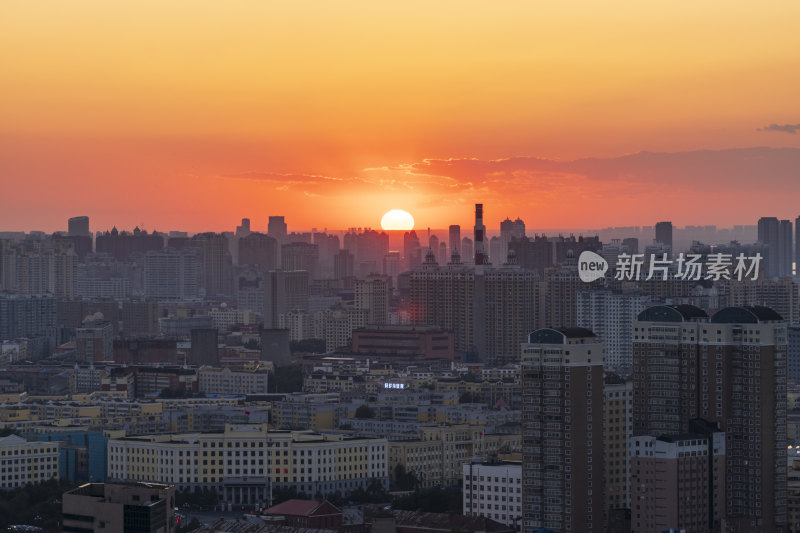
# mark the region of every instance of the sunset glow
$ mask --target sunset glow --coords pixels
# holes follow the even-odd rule
[[[414,229],[414,220],[411,214],[403,210],[398,209],[394,209],[384,214],[381,220],[381,226],[383,230],[403,230],[405,231]]]
[[[194,231],[230,228],[244,215],[263,230],[268,214],[283,214],[294,228],[368,226],[399,203],[415,214],[419,226],[444,227],[449,223],[468,224],[474,201],[487,204],[487,224],[493,227],[506,216],[524,218],[531,227],[593,227],[618,224],[649,224],[668,215],[678,224],[751,224],[767,206],[782,216],[794,216],[800,184],[795,178],[800,140],[791,126],[800,123],[800,66],[796,28],[800,5],[795,2],[577,2],[544,4],[531,2],[323,2],[203,2],[10,0],[0,5],[0,42],[3,85],[0,112],[0,175],[3,181],[2,229],[63,229],[67,216],[91,214],[93,228],[171,227]],[[750,161],[763,162],[757,175],[740,171]],[[732,150],[749,147],[767,147],[757,155]],[[732,179],[742,187],[720,188]]]

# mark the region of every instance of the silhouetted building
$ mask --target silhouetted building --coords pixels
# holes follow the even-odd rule
[[[474,246],[474,261],[475,265],[480,265],[489,264],[486,236],[486,230],[483,221],[483,204],[475,204]]]
[[[305,271],[289,271],[278,270],[265,273],[264,284],[265,291],[264,304],[264,328],[279,328],[280,314],[297,310],[308,310],[309,294],[309,273]]]
[[[281,266],[284,271],[307,271],[310,279],[317,279],[319,268],[319,251],[317,245],[298,242],[292,243],[281,245]]]
[[[355,285],[355,306],[360,309],[367,311],[367,324],[372,325],[382,325],[388,323],[389,315],[389,302],[391,279],[381,275],[372,275],[363,280],[356,280]]]
[[[278,245],[276,240],[268,235],[261,233],[251,233],[239,240],[239,265],[246,265],[261,272],[277,269]]]
[[[130,233],[124,231],[120,233],[114,226],[111,231],[107,231],[97,236],[95,246],[97,253],[107,253],[121,261],[127,261],[132,253],[138,252],[143,253],[150,251],[160,250],[164,248],[164,240],[162,236],[154,232],[149,234],[146,230],[141,230],[137,227]]]
[[[278,244],[282,244],[284,242],[288,232],[288,228],[283,216],[269,216],[268,221],[268,235],[276,240]]]
[[[216,233],[202,233],[194,236],[192,240],[195,246],[201,250],[202,278],[202,286],[207,297],[222,296],[233,296],[232,258],[229,251],[228,240],[225,235]]]
[[[673,244],[673,228],[671,222],[666,221],[656,223],[655,228],[655,242],[663,244],[671,248]]]
[[[461,230],[460,225],[449,225],[449,247],[451,251],[451,255],[454,252],[461,254]]]
[[[91,237],[89,225],[89,216],[76,216],[68,219],[68,236],[82,236]]]
[[[145,296],[162,300],[188,300],[197,298],[202,282],[202,266],[199,249],[193,248],[188,248],[177,250],[170,247],[164,250],[146,252],[144,259],[143,283]]]

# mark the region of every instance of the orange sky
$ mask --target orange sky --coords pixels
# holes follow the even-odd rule
[[[484,201],[490,228],[506,216],[521,217],[533,228],[649,224],[668,217],[680,225],[751,223],[764,214],[795,218],[800,212],[790,193],[800,192],[797,152],[764,151],[745,154],[728,149],[759,146],[800,148],[800,134],[763,129],[770,125],[800,124],[800,2],[686,1],[657,2],[405,1],[248,1],[6,0],[0,4],[0,230],[63,229],[69,216],[89,214],[93,229],[143,227],[194,231],[232,229],[241,217],[250,216],[256,229],[265,229],[268,214],[285,214],[292,228],[377,226],[383,212],[397,207],[411,211],[420,226],[471,225],[472,202]],[[671,153],[667,173],[655,158],[631,165],[621,156],[642,151]],[[554,167],[529,158],[568,161],[601,158]],[[706,159],[682,152],[720,150]]]

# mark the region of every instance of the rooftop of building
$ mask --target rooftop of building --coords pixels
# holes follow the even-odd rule
[[[710,323],[749,323],[772,322],[778,322],[783,321],[783,317],[771,308],[763,306],[743,306],[739,307],[727,307],[716,312],[711,318]]]
[[[665,322],[681,322],[708,318],[708,314],[703,310],[698,307],[687,304],[680,304],[678,305],[658,305],[647,308],[638,315],[637,320],[640,321]]]
[[[595,334],[589,329],[577,327],[568,327],[564,328],[542,328],[530,333],[528,342],[531,344],[569,344],[568,339],[576,339],[595,338]]]

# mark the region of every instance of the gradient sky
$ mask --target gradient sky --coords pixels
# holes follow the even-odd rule
[[[231,230],[241,217],[251,217],[254,229],[265,230],[268,214],[284,214],[291,228],[377,226],[383,213],[395,207],[412,212],[419,226],[471,225],[472,202],[484,201],[488,226],[520,216],[533,228],[645,225],[669,218],[678,225],[754,223],[759,216],[797,217],[800,188],[800,2],[724,1],[503,1],[305,1],[3,0],[0,9],[0,230],[64,230],[68,216],[90,215],[93,230],[140,225],[148,229]]]

